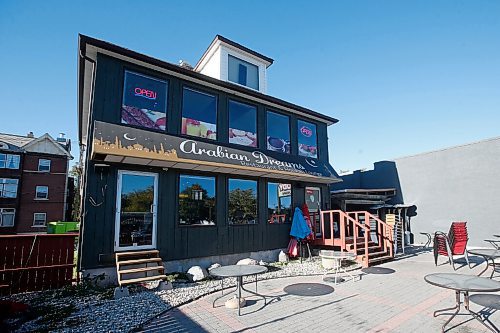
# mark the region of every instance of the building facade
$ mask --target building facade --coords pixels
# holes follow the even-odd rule
[[[55,141],[48,133],[36,139],[31,133],[26,136],[22,136],[7,134],[0,134],[0,234],[17,233],[46,232],[47,222],[64,220],[68,209],[67,200],[68,165],[71,158],[70,151],[70,141],[61,136]]]
[[[267,83],[266,69],[273,63],[271,59],[220,36],[216,37],[194,69],[188,65],[177,66],[103,41],[80,35],[79,46],[79,108],[78,113],[83,174],[80,191],[82,203],[79,268],[85,271],[114,265],[114,252],[147,249],[158,249],[163,260],[167,262],[281,249],[288,244],[293,209],[306,203],[312,211],[329,208],[329,184],[339,179],[328,161],[327,126],[337,123],[335,119],[265,94]]]

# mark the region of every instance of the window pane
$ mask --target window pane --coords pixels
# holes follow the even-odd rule
[[[122,108],[121,123],[128,124],[153,129],[165,130],[166,126],[167,85],[167,82],[145,76],[135,73],[126,71],[125,74],[123,98]]]
[[[298,120],[298,147],[299,155],[309,157],[317,158],[317,142],[316,125],[304,121]]]
[[[39,160],[38,171],[50,171],[51,161],[52,160],[41,159]]]
[[[15,209],[0,209],[0,226],[6,227],[10,227],[14,226]]]
[[[257,182],[252,180],[233,179],[229,179],[229,198],[228,202],[229,216],[229,224],[257,224]]]
[[[268,223],[290,223],[292,219],[292,188],[291,184],[283,183],[274,183],[268,182]]]
[[[230,100],[229,103],[229,142],[245,146],[257,147],[256,119],[257,115],[256,107],[246,104]]]
[[[198,137],[216,140],[217,99],[216,96],[211,95],[186,88],[183,89],[182,121],[181,133],[193,136]]]
[[[37,186],[36,189],[36,198],[40,199],[44,199],[48,198],[48,187],[46,186]]]
[[[277,151],[281,152],[290,153],[290,135],[289,118],[290,117],[269,111],[267,113],[267,149],[273,151]]]
[[[36,226],[45,226],[46,222],[46,214],[44,213],[34,213],[34,221],[33,225]]]
[[[208,177],[185,175],[180,175],[179,192],[179,223],[183,225],[214,225],[216,217],[216,192],[215,177]]]
[[[7,155],[6,167],[10,169],[19,169],[20,160],[20,156],[18,155]]]
[[[0,154],[0,168],[6,168],[6,156],[8,155],[4,154]]]
[[[17,196],[18,179],[0,178],[0,197],[9,198],[16,198]]]
[[[256,90],[259,90],[259,73],[258,66],[237,58],[233,56],[229,55],[228,58],[228,80],[232,82],[247,86]]]

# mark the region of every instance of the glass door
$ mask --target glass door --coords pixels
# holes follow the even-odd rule
[[[322,233],[319,213],[321,208],[321,189],[318,187],[305,187],[305,201],[308,207],[312,217],[313,221],[310,222],[315,226],[316,235],[318,237],[322,235]]]
[[[116,207],[115,246],[115,251],[126,250],[134,250],[156,248],[156,243],[157,198],[157,181],[158,175],[154,173],[137,172],[129,171],[119,171],[118,176],[118,182]]]

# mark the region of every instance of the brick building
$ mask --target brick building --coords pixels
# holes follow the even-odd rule
[[[62,135],[55,141],[48,133],[36,139],[31,132],[26,136],[22,136],[0,133],[0,234],[13,233],[45,232],[47,222],[52,221],[65,220],[67,212],[72,207],[68,203],[68,169],[69,160],[73,158],[70,154],[70,141]]]

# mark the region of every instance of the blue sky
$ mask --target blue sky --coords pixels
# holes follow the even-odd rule
[[[372,166],[373,162],[447,147],[499,136],[500,98],[500,2],[483,0],[469,1],[326,1],[322,2],[290,1],[147,1],[96,1],[74,2],[0,0],[0,132],[23,134],[32,131],[37,135],[65,132],[74,142],[74,156],[77,149],[76,95],[77,91],[77,33],[83,33],[174,63],[183,59],[195,64],[215,35],[220,34],[276,60],[268,72],[268,94],[338,118],[341,122],[329,128],[330,161],[337,170],[353,170]]]

